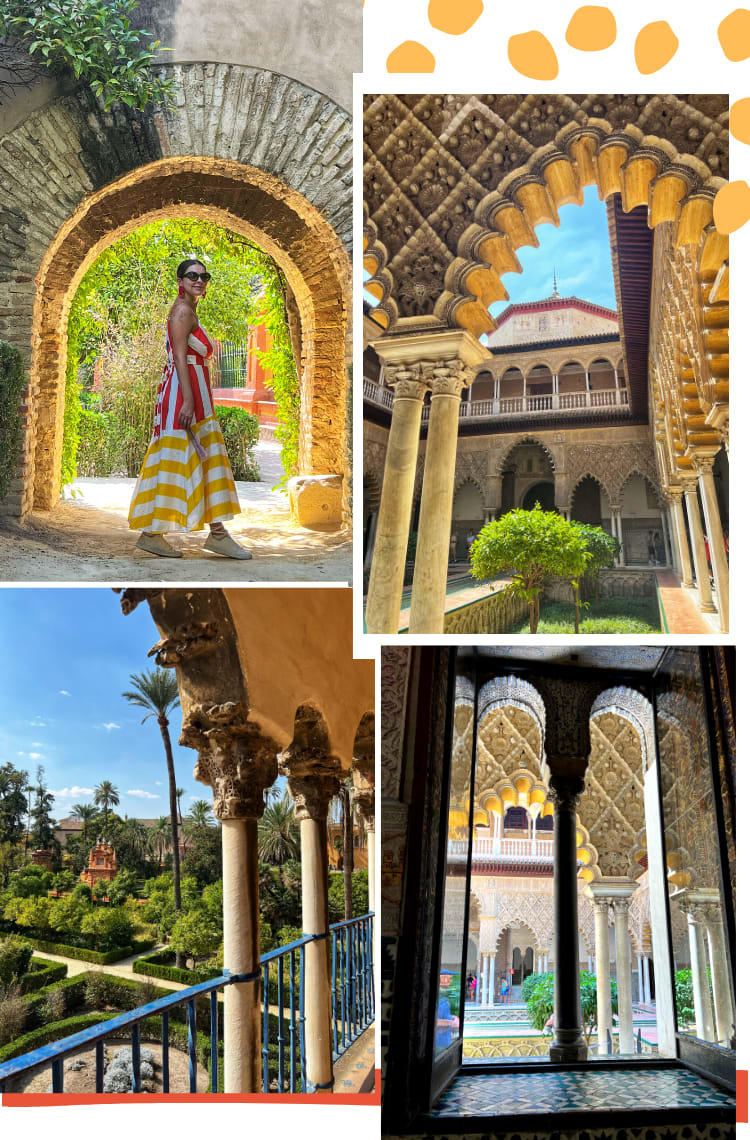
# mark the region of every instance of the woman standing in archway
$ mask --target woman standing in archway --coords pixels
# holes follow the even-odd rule
[[[222,434],[214,412],[207,362],[212,352],[211,343],[197,316],[197,302],[204,296],[210,275],[201,261],[189,259],[177,266],[178,296],[171,308],[167,323],[167,361],[158,390],[153,434],[135,488],[129,514],[129,527],[142,532],[136,546],[161,557],[183,557],[163,537],[164,532],[201,530],[207,523],[211,529],[203,549],[232,558],[251,559],[251,553],[234,541],[223,524],[241,511]]]

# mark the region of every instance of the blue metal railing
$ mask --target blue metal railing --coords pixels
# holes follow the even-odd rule
[[[189,1093],[197,1092],[199,1062],[203,1062],[210,1071],[210,1092],[219,1092],[220,1028],[218,992],[228,985],[256,980],[261,982],[262,1087],[263,1093],[307,1092],[305,1041],[305,947],[325,935],[304,935],[299,940],[261,956],[258,973],[237,975],[226,971],[222,976],[182,990],[0,1064],[0,1093],[5,1091],[8,1082],[49,1065],[52,1071],[52,1093],[64,1092],[64,1064],[66,1057],[83,1047],[95,1046],[95,1093],[104,1092],[105,1061],[104,1040],[130,1033],[133,1093],[141,1092],[141,1031],[146,1030],[149,1039],[156,1037],[153,1021],[144,1027],[147,1018],[161,1018],[161,1092],[170,1092],[170,1016],[181,1006],[186,1011]],[[375,998],[373,964],[373,912],[330,927],[331,950],[333,1059],[339,1058],[374,1020]],[[208,1017],[210,1049],[199,1049],[196,1004],[207,996],[211,1000]],[[275,1017],[277,1024],[274,1033],[271,1019]]]
[[[331,947],[333,1056],[337,1058],[349,1047],[374,1020],[375,1002],[373,963],[373,911],[363,916],[331,925]]]

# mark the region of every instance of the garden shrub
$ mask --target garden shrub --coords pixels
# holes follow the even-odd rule
[[[43,1008],[43,1017],[45,1023],[50,1023],[62,1019],[67,1011],[66,995],[64,991],[53,987],[48,991]]]
[[[111,1014],[92,1013],[94,1014],[80,1014],[31,1030],[16,1038],[0,1049],[0,1064],[6,1061],[98,1024],[110,1018]]]
[[[25,380],[22,356],[19,350],[4,341],[0,341],[0,501],[8,494],[17,467],[21,446],[21,423],[20,402]]]
[[[132,963],[133,972],[152,977],[184,983],[188,985],[197,984],[198,980],[194,971],[184,968],[179,968],[174,965],[176,957],[172,950],[164,950],[137,960]]]
[[[105,477],[118,472],[118,445],[113,417],[108,413],[81,407],[78,425],[78,441],[76,461],[77,476],[82,477]]]
[[[36,938],[28,938],[32,946],[47,953],[51,953],[83,961],[104,965],[116,962],[132,954],[132,948],[129,944],[106,952],[99,952],[65,944],[59,944]]]
[[[215,410],[224,439],[231,467],[235,480],[260,481],[260,474],[257,462],[251,453],[259,438],[259,419],[242,408],[217,406]]]
[[[4,989],[0,989],[0,1046],[4,1046],[15,1039],[24,1029],[27,1019],[27,1007],[21,995],[19,987],[14,985]]]
[[[15,982],[19,982],[28,973],[33,951],[30,943],[17,935],[11,935],[0,942],[0,987],[6,988]]]
[[[21,993],[30,994],[66,978],[68,967],[66,963],[60,963],[39,958],[31,958],[31,970],[20,979]]]

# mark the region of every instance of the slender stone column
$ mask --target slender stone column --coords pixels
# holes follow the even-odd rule
[[[703,933],[702,912],[698,909],[690,906],[687,913],[689,945],[697,1036],[703,1040],[711,1042],[715,1040],[715,1034],[711,1009],[707,976],[705,946]]]
[[[308,1092],[329,1091],[333,1087],[331,1017],[331,981],[329,969],[327,882],[328,876],[326,821],[330,801],[338,790],[342,773],[338,761],[327,753],[327,741],[313,735],[317,728],[311,724],[312,732],[295,735],[295,741],[280,757],[279,772],[287,777],[300,827],[302,877],[302,921],[304,934],[318,936],[317,940],[306,945],[304,954],[305,986],[305,1040]]]
[[[698,505],[696,485],[685,486],[685,497],[687,506],[693,562],[695,566],[699,596],[699,609],[704,612],[715,612],[716,608],[713,603],[703,533],[703,529]]]
[[[483,956],[483,969],[482,992],[482,1005],[486,1007],[489,1003],[489,954],[485,953]]]
[[[734,1018],[732,996],[729,978],[721,909],[717,907],[707,907],[706,912],[706,928],[708,939],[717,1039],[720,1043],[729,1046]]]
[[[652,1000],[650,973],[650,958],[647,954],[643,960],[644,981],[645,1001],[647,1004],[651,1004]]]
[[[425,461],[420,518],[414,572],[409,631],[413,633],[443,633],[458,431],[461,392],[471,379],[471,373],[457,358],[436,362],[432,370],[432,395]]]
[[[609,904],[608,898],[594,898],[596,952],[597,1010],[597,1036],[600,1047],[599,1055],[606,1051],[608,1030],[612,1034],[612,1010],[610,976],[609,920],[608,915]]]
[[[374,768],[375,744],[375,723],[374,714],[367,714],[360,724],[354,744],[354,759],[352,768],[353,786],[352,798],[364,820],[367,837],[368,857],[368,909],[375,912],[377,896],[375,823],[375,772]]]
[[[371,566],[373,557],[374,550],[375,538],[377,531],[378,511],[373,511],[370,530],[367,541],[367,547],[365,553],[364,565],[366,569]]]
[[[698,470],[698,480],[706,523],[720,620],[721,632],[729,632],[729,597],[728,566],[724,546],[722,529],[713,473],[713,456],[700,458],[695,464]]]
[[[615,925],[619,1030],[619,1044],[620,1054],[630,1054],[634,1052],[633,1035],[632,987],[631,956],[631,945],[627,919],[629,903],[627,898],[615,898],[613,902]]]
[[[617,536],[620,543],[620,551],[618,563],[622,567],[626,566],[625,548],[623,536],[622,511],[621,508],[617,508],[616,513]]]
[[[416,363],[410,366],[388,365],[386,372],[394,390],[393,414],[388,439],[385,468],[369,584],[366,617],[368,631],[374,633],[396,633],[398,629],[412,505],[423,401],[427,389],[421,365]]]
[[[665,563],[667,566],[672,565],[674,561],[671,546],[671,532],[668,524],[666,512],[662,508],[661,513],[661,519],[662,535],[665,553]]]
[[[685,587],[693,587],[693,575],[682,503],[683,492],[679,490],[670,490],[667,496],[669,501],[670,511],[678,548],[678,564],[677,568],[681,576],[681,584]]]
[[[642,1005],[645,1001],[644,980],[644,956],[640,954],[637,956],[638,970],[638,981],[639,1001]]]
[[[555,1020],[554,1039],[550,1047],[550,1061],[557,1062],[586,1060],[587,1048],[581,1024],[578,948],[578,913],[576,843],[576,805],[583,788],[583,779],[575,777],[562,777],[553,773],[550,778],[550,788],[555,806],[554,857],[554,938],[555,972],[554,1013]]]
[[[196,781],[213,786],[214,811],[222,826],[224,968],[234,974],[244,975],[260,972],[257,822],[264,810],[263,792],[277,777],[277,743],[259,733],[256,725],[248,721],[248,709],[241,703],[228,702],[222,705],[194,706],[185,717],[180,743],[198,749],[199,756],[194,773]],[[225,987],[224,998],[225,1092],[254,1093],[262,1091],[261,1014],[261,982],[248,980]]]

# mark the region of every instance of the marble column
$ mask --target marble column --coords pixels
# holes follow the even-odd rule
[[[690,956],[697,1036],[703,1040],[711,1042],[716,1040],[710,1001],[702,916],[702,910],[689,906],[687,914]]]
[[[698,479],[711,556],[721,632],[729,632],[729,598],[728,565],[724,546],[722,529],[713,473],[713,456],[701,458],[693,463],[698,469]]]
[[[628,916],[629,900],[625,898],[615,898],[613,902],[615,924],[619,1033],[619,1046],[620,1054],[632,1054],[634,1050],[633,1033],[631,950],[631,945],[628,927]]]
[[[368,862],[368,910],[376,911],[377,893],[376,846],[375,833],[375,722],[373,714],[368,714],[361,723],[355,740],[352,772],[353,784],[352,799],[364,821],[367,840]]]
[[[693,575],[690,557],[690,553],[682,503],[683,494],[682,490],[670,490],[667,495],[669,502],[671,516],[677,543],[677,564],[676,568],[680,574],[682,586],[688,588],[693,586]]]
[[[495,997],[495,970],[496,960],[494,952],[490,957],[489,984],[489,998],[488,1005],[494,1005]]]
[[[647,1004],[651,1004],[652,1000],[650,972],[650,958],[648,955],[643,958],[644,984],[644,999]]]
[[[224,969],[235,975],[260,974],[260,954],[257,837],[257,822],[264,812],[264,791],[276,780],[278,744],[257,732],[257,727],[248,722],[248,710],[241,702],[197,707],[194,716],[185,716],[180,742],[200,751],[194,774],[197,781],[213,787],[214,811],[222,826],[223,923],[224,927]],[[224,988],[225,1091],[229,1093],[259,1093],[262,1089],[261,1014],[261,981],[238,982]]]
[[[489,1003],[489,954],[485,953],[483,955],[483,967],[482,990],[482,1006],[487,1006]]]
[[[706,907],[706,930],[708,939],[717,1039],[721,1044],[728,1046],[730,1042],[734,1020],[733,1005],[723,927],[723,920],[720,906]]]
[[[431,406],[425,460],[420,517],[415,562],[409,628],[410,634],[443,632],[458,433],[459,411],[462,390],[467,386],[473,374],[456,358],[435,362],[432,369]]]
[[[685,486],[685,498],[687,506],[693,562],[696,570],[697,583],[699,595],[699,609],[704,612],[715,612],[710,585],[710,581],[705,548],[703,527],[698,504],[696,484]]]
[[[378,512],[377,510],[372,513],[371,520],[370,530],[368,534],[364,563],[365,568],[371,567],[374,552],[375,538],[377,532]]]
[[[597,1038],[600,1046],[599,1055],[607,1052],[607,1034],[613,1031],[610,974],[609,914],[609,905],[608,898],[594,898],[596,954],[597,1010]]]
[[[393,412],[389,434],[383,482],[368,590],[366,621],[370,633],[394,633],[398,630],[412,506],[423,402],[427,387],[422,366],[415,362],[411,365],[389,365],[386,371],[394,392]]]
[[[295,742],[279,758],[279,773],[286,776],[300,826],[302,881],[302,922],[304,934],[321,936],[306,945],[304,956],[304,1028],[308,1092],[329,1091],[333,1088],[331,978],[329,969],[328,868],[326,822],[330,801],[338,791],[342,774],[338,760],[328,754],[325,745],[319,740],[295,738]]]
[[[639,1000],[640,1004],[643,1004],[645,1000],[644,977],[644,956],[640,954],[637,956],[638,968],[638,986]]]
[[[553,773],[550,777],[550,788],[555,807],[554,856],[554,935],[555,975],[554,1010],[555,1023],[554,1038],[550,1046],[550,1061],[555,1062],[586,1060],[587,1050],[581,1023],[579,966],[578,955],[578,910],[576,845],[576,806],[583,787],[583,779],[575,776],[566,777]]]

